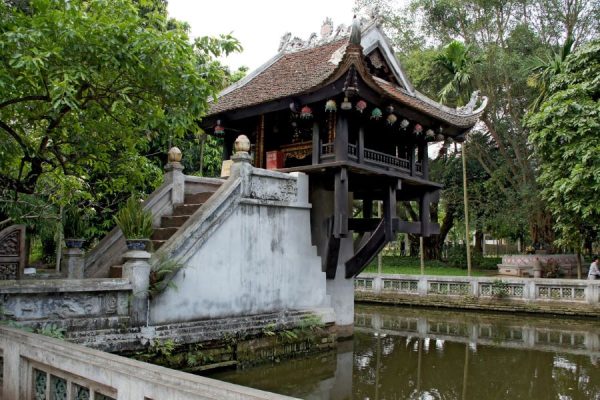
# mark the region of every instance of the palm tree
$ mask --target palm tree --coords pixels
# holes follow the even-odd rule
[[[460,41],[454,40],[444,47],[442,52],[435,58],[435,63],[450,75],[448,83],[439,91],[440,101],[444,103],[451,97],[455,98],[457,106],[466,104],[470,96],[473,71],[473,67],[477,64],[481,62],[481,59],[475,56],[471,45],[466,45]]]
[[[539,96],[532,102],[530,111],[533,112],[537,111],[542,103],[548,96],[551,79],[563,71],[566,58],[571,52],[573,47],[574,41],[572,37],[568,37],[558,53],[548,54],[545,59],[541,57],[537,56],[531,59],[526,69],[531,74],[528,79],[528,85],[539,90]]]

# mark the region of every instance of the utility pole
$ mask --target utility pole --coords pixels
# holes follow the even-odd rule
[[[466,163],[466,136],[464,141],[461,146],[462,156],[463,187],[464,197],[464,206],[465,228],[466,230],[465,234],[466,244],[467,266],[467,275],[471,277],[471,261],[470,242],[469,238],[470,234],[469,225],[468,200],[467,186]]]

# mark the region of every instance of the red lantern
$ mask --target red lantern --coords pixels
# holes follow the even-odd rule
[[[308,106],[304,106],[301,110],[300,117],[303,119],[309,119],[313,117],[312,109]]]

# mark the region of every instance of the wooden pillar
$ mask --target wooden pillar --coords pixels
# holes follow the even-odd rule
[[[357,152],[358,162],[362,164],[364,160],[364,127],[361,125],[359,129],[359,133],[358,144]]]
[[[333,235],[335,238],[346,237],[348,234],[348,197],[349,193],[348,188],[348,182],[347,169],[343,167],[335,173],[334,194],[334,224]]]
[[[348,160],[348,121],[346,117],[343,113],[338,113],[338,117],[336,125],[335,148],[335,161],[344,161]]]
[[[427,143],[425,142],[420,145],[420,149],[422,170],[422,174],[424,179],[428,179],[429,173],[428,158]]]
[[[265,136],[264,128],[265,124],[264,123],[264,114],[259,116],[259,119],[257,129],[257,136],[256,140],[255,149],[254,166],[258,168],[264,168],[264,161],[265,157],[264,150],[264,134]]]
[[[320,156],[321,146],[320,139],[319,126],[318,122],[315,121],[313,124],[312,131],[312,164],[314,165],[319,164],[320,160]]]
[[[416,151],[416,146],[412,143],[409,151],[410,169],[410,174],[411,176],[415,176],[416,172],[416,154],[415,149]]]
[[[364,199],[363,202],[363,219],[372,218],[373,212],[373,200],[371,199]]]
[[[427,192],[420,196],[420,205],[419,209],[421,226],[421,234],[424,238],[430,236],[430,213],[431,193]]]
[[[385,233],[387,241],[391,241],[394,239],[393,220],[396,216],[396,191],[397,183],[389,184],[383,201],[384,212],[385,226]]]

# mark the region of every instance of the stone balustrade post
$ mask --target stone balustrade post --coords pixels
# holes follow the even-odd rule
[[[427,277],[425,276],[419,276],[419,278],[417,286],[417,290],[419,295],[423,295],[423,296],[427,295]]]
[[[66,273],[67,278],[72,279],[84,279],[84,266],[85,268],[84,251],[79,248],[64,248],[61,261],[61,270]]]
[[[176,147],[172,147],[168,153],[168,162],[165,168],[166,173],[164,179],[166,183],[172,184],[171,200],[173,205],[182,204],[184,203],[185,186],[185,176],[183,173],[184,167],[180,162],[182,158],[182,152]]]
[[[252,162],[252,158],[248,152],[250,149],[250,140],[244,135],[240,135],[235,141],[234,146],[235,154],[230,158],[233,162],[231,169],[231,177],[238,177],[242,179],[242,192],[244,196],[249,195],[250,187],[250,182],[253,168],[251,162]]]
[[[123,277],[129,280],[132,286],[132,297],[130,303],[130,322],[132,326],[141,326],[146,325],[147,321],[150,280],[150,275],[151,267],[149,263],[151,256],[150,252],[135,250],[126,252],[123,259],[127,260],[123,266]]]

